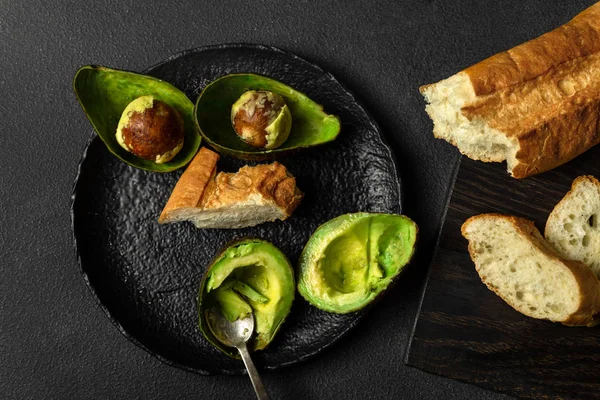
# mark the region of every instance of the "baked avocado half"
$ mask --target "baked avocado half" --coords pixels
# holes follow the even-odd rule
[[[108,150],[120,160],[139,169],[155,172],[169,172],[183,167],[188,164],[197,152],[202,140],[194,121],[194,105],[182,91],[165,81],[146,75],[99,66],[87,65],[79,69],[74,77],[73,86],[77,99],[100,139],[104,142]],[[167,143],[160,143],[166,139],[156,132],[164,129],[171,131],[176,128],[171,127],[173,119],[178,121],[177,125],[182,125],[182,138],[178,132],[176,139],[170,137]],[[133,124],[137,127],[131,137],[123,136],[123,127],[132,128]],[[137,155],[132,152],[133,147],[141,151]],[[171,118],[156,118],[168,113]],[[151,118],[147,110],[152,109]],[[172,131],[166,136],[173,136]],[[161,103],[161,108],[155,107]]]
[[[313,234],[307,243],[300,257],[298,275],[298,291],[307,301],[318,308],[329,312],[343,314],[361,309],[370,303],[389,286],[409,262],[414,254],[418,231],[417,225],[408,217],[401,215],[370,213],[354,213],[339,216],[320,226]]]
[[[231,357],[240,358],[236,349],[225,346],[215,338],[210,329],[207,320],[209,311],[214,307],[218,308],[224,316],[232,322],[253,313],[255,320],[255,333],[248,343],[249,350],[260,350],[266,348],[282,325],[291,308],[295,292],[294,271],[286,256],[272,243],[259,239],[243,239],[226,248],[209,267],[201,283],[198,300],[199,327],[206,339],[216,347]]]
[[[195,120],[198,129],[206,143],[219,152],[244,160],[269,160],[298,151],[331,142],[337,138],[341,129],[341,122],[337,116],[326,113],[321,105],[314,101],[305,94],[277,80],[257,74],[242,73],[223,76],[208,84],[199,95],[195,107]],[[279,120],[275,124],[278,128],[291,123],[290,131],[285,133],[283,142],[269,148],[254,147],[242,140],[232,125],[236,125],[235,118],[232,122],[232,114],[237,114],[237,103],[247,91],[267,91],[282,97],[291,115],[291,122]],[[257,103],[250,107],[242,107],[252,114],[260,108]]]

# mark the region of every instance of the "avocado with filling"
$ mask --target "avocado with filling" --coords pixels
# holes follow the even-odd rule
[[[337,116],[326,113],[321,106],[306,95],[287,85],[274,79],[261,75],[245,73],[227,75],[219,78],[207,85],[198,98],[195,107],[196,122],[200,133],[209,145],[218,151],[244,160],[264,160],[276,158],[276,156],[330,142],[336,139],[341,129],[341,123]],[[237,103],[241,96],[248,91],[264,91],[274,93],[282,98],[291,115],[291,127],[288,135],[287,131],[284,140],[274,148],[254,147],[244,142],[238,135],[232,125],[232,106]]]
[[[194,121],[194,105],[183,92],[169,83],[153,77],[126,71],[97,66],[88,65],[81,68],[76,73],[73,83],[74,90],[80,104],[99,137],[104,143],[109,151],[123,162],[140,169],[157,172],[169,172],[187,165],[191,160],[198,150],[201,140]],[[165,104],[176,111],[183,124],[183,141],[175,156],[167,161],[158,163],[152,160],[137,156],[127,150],[119,142],[118,128],[124,112],[129,105],[142,97],[152,99]]]
[[[275,246],[269,242],[258,239],[245,239],[234,244],[223,251],[208,269],[202,281],[198,298],[199,327],[208,341],[225,353],[239,359],[237,350],[223,345],[212,334],[207,321],[209,310],[216,307],[228,319],[232,322],[253,313],[255,320],[255,332],[248,343],[250,350],[263,350],[273,339],[289,312],[294,298],[295,284],[293,269],[285,255]]]
[[[339,216],[320,226],[313,234],[307,243],[300,257],[298,276],[298,291],[309,303],[325,311],[342,314],[356,311],[363,308],[384,292],[410,261],[414,253],[418,230],[417,226],[411,219],[402,215],[369,213],[353,213]]]

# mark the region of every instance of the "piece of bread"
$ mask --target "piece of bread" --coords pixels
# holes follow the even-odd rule
[[[571,189],[555,207],[548,218],[545,229],[545,236],[548,241],[560,254],[566,258],[581,261],[590,267],[595,274],[600,278],[600,183],[594,176],[580,176],[573,181]]]
[[[434,122],[434,136],[446,140],[459,148],[460,152],[472,159],[493,162],[507,161],[507,169],[514,178],[522,178],[551,169],[572,159],[600,142],[600,3],[596,3],[559,28],[504,52],[495,55],[435,84],[421,86],[420,91],[428,103],[426,111]]]
[[[283,220],[290,216],[303,198],[303,193],[297,188],[295,179],[282,164],[277,162],[252,166],[244,166],[236,173],[221,172],[216,175],[216,164],[220,156],[207,148],[202,147],[180,178],[173,191],[159,218],[160,223],[191,221],[197,228],[239,228],[253,226],[261,223],[278,219]]]
[[[477,271],[482,281],[508,304],[518,311],[530,317],[560,322],[566,325],[595,325],[594,315],[600,312],[600,282],[587,266],[580,262],[565,259],[558,255],[544,239],[531,221],[521,218],[497,214],[482,214],[470,218],[462,225],[462,235],[469,240],[468,249]]]

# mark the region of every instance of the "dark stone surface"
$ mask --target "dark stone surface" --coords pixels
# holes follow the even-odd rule
[[[443,78],[471,64],[560,25],[593,2],[588,0],[573,0],[568,2],[510,1],[384,1],[380,2],[238,1],[189,1],[142,4],[124,0],[87,2],[4,1],[0,7],[0,108],[3,118],[0,128],[0,196],[3,202],[0,217],[0,396],[7,399],[192,398],[252,398],[253,393],[246,376],[201,376],[166,365],[128,341],[103,314],[81,278],[72,246],[69,209],[72,184],[91,129],[72,92],[71,81],[78,67],[92,63],[140,71],[180,51],[210,44],[241,42],[266,43],[293,52],[323,67],[349,87],[375,116],[395,152],[405,191],[404,211],[421,225],[419,256],[402,279],[349,335],[311,361],[263,375],[273,398],[325,399],[404,398],[500,399],[501,395],[421,372],[402,364],[417,310],[421,289],[444,208],[457,154],[451,146],[434,139],[417,87]]]

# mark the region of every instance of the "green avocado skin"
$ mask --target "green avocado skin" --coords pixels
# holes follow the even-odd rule
[[[237,350],[223,345],[213,335],[208,325],[206,312],[214,307],[218,308],[226,317],[232,321],[245,316],[252,311],[255,319],[255,332],[249,343],[250,350],[260,350],[266,348],[282,325],[290,311],[295,295],[295,287],[294,270],[285,255],[272,243],[259,239],[250,238],[241,240],[229,246],[219,254],[208,268],[201,282],[198,297],[198,321],[200,330],[208,341],[224,353],[235,358],[240,358]]]
[[[399,275],[410,261],[414,253],[418,235],[418,227],[411,219],[403,215],[374,213],[354,213],[339,216],[321,225],[313,234],[305,246],[298,263],[298,291],[308,302],[320,309],[333,313],[344,314],[359,310],[371,303],[386,290]]]
[[[276,80],[258,74],[230,74],[217,79],[206,86],[198,98],[195,107],[195,116],[198,129],[205,141],[220,152],[245,160],[264,160],[276,158],[276,156],[327,143],[336,139],[341,129],[341,123],[337,116],[328,114],[323,111],[323,107],[312,100],[304,94]],[[231,123],[231,108],[244,92],[250,90],[263,90],[273,92],[282,96],[292,115],[292,121],[291,130],[287,139],[281,146],[271,150],[263,150],[255,148],[243,142],[236,134]]]
[[[201,143],[201,137],[197,130],[194,119],[194,105],[183,92],[167,82],[145,75],[99,66],[88,65],[81,68],[77,71],[73,83],[73,87],[80,104],[95,130],[110,152],[124,162],[139,169],[156,172],[169,172],[187,165],[196,153]],[[183,147],[173,159],[162,164],[140,158],[128,152],[119,145],[115,136],[119,120],[124,110],[130,102],[143,95],[149,95],[168,104],[178,111],[184,122],[184,142]]]

